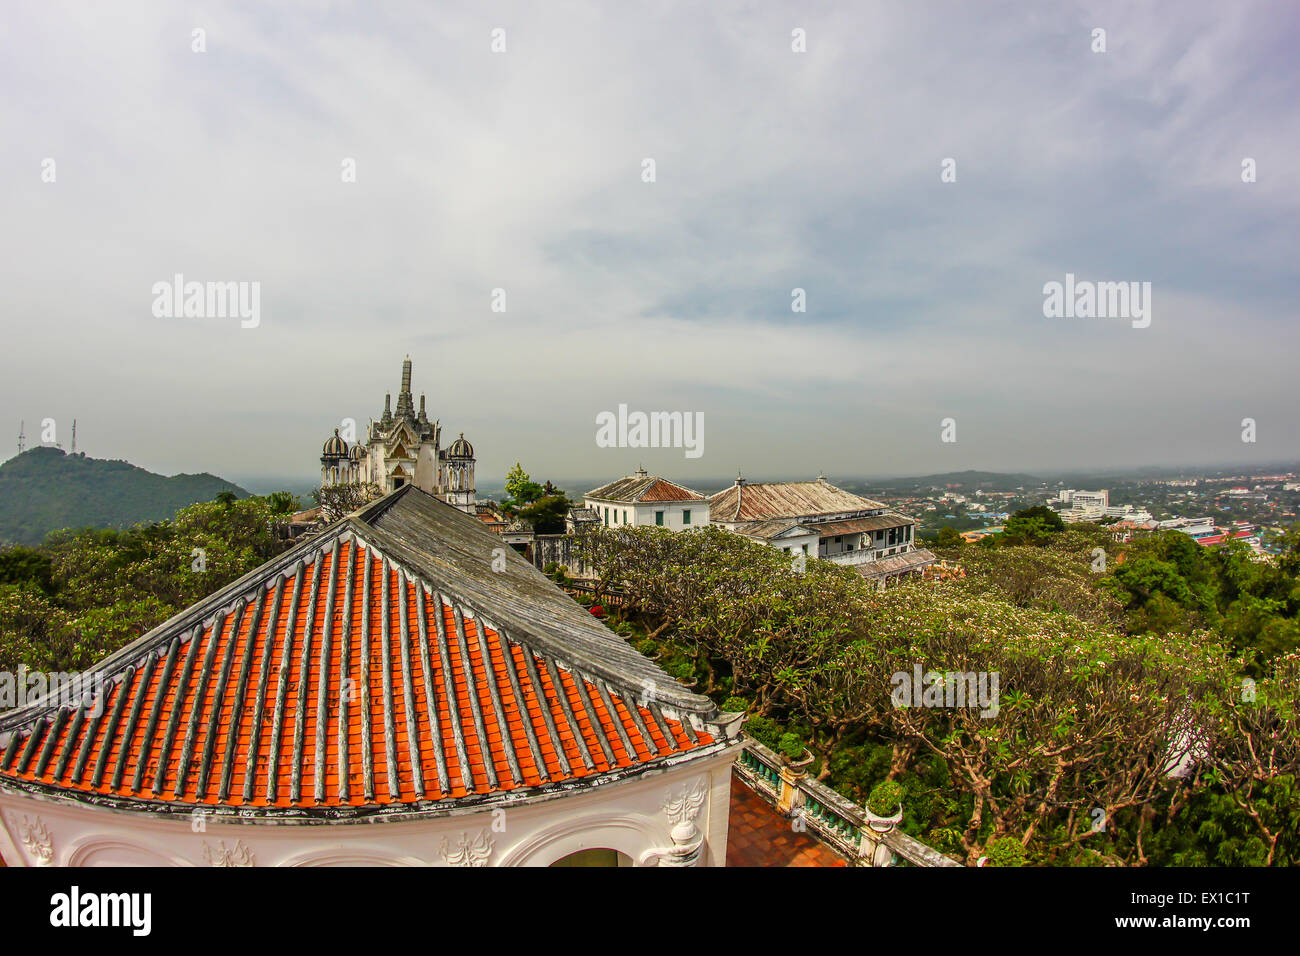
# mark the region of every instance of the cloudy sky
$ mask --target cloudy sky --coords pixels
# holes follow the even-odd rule
[[[408,352],[432,413],[476,444],[481,486],[519,459],[537,477],[617,477],[641,463],[690,484],[722,476],[905,475],[964,468],[1015,470],[1296,459],[1300,289],[1300,7],[1291,2],[1049,3],[513,3],[44,3],[12,7],[0,25],[0,283],[0,407],[6,436],[52,417],[65,448],[75,416],[80,450],[167,473],[209,471],[249,484],[318,474],[320,446],[340,419],[377,416]],[[704,455],[596,447],[595,415],[619,407],[704,413]],[[1151,325],[1135,329],[1127,318],[1045,318],[1043,285],[1069,273],[1086,280],[1151,282]],[[153,285],[179,274],[191,281],[260,282],[260,319],[155,317]],[[1255,419],[1257,442],[1242,443],[1242,418]],[[955,420],[956,442],[941,442],[942,419]],[[807,312],[792,312],[793,289],[805,289]],[[505,289],[505,312],[493,311],[493,289]]]

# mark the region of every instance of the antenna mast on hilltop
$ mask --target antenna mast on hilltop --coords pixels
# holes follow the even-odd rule
[[[20,432],[18,438],[18,452],[20,455],[25,452],[26,442],[24,431],[25,421],[20,421]]]
[[[76,419],[74,418],[72,426],[71,445],[71,454],[76,455]]]

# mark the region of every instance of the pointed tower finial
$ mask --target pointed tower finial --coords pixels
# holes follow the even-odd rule
[[[412,365],[409,355],[403,361],[401,388],[398,399],[397,408],[398,416],[406,418],[414,415],[413,401],[411,395],[411,379]]]

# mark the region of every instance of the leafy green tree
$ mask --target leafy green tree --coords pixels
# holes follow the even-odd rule
[[[36,549],[17,546],[0,552],[0,584],[16,584],[31,583],[48,595],[54,592],[52,561],[47,555]]]
[[[1040,505],[1016,512],[1006,523],[1002,534],[1003,544],[1026,544],[1040,546],[1045,545],[1054,534],[1064,529],[1064,524],[1060,516],[1045,506]]]
[[[507,500],[502,506],[512,512],[517,512],[524,507],[537,502],[546,495],[545,488],[532,480],[528,473],[523,470],[521,463],[516,462],[507,475],[505,486]]]
[[[266,497],[272,514],[279,515],[294,513],[299,507],[298,497],[287,491],[277,491]]]
[[[573,502],[561,491],[561,493],[543,496],[531,504],[519,509],[518,516],[531,522],[536,533],[541,534],[559,534],[564,532],[566,515]]]
[[[935,543],[937,547],[946,549],[957,548],[961,547],[965,543],[960,533],[950,526],[944,526],[939,531],[936,537]]]
[[[124,529],[65,531],[50,535],[38,551],[49,566],[51,586],[43,590],[38,580],[0,585],[0,670],[22,663],[39,670],[83,669],[197,601],[263,563],[282,547],[273,534],[272,504],[266,498],[251,498],[230,502],[197,504],[180,510],[173,519]],[[28,570],[42,566],[30,554],[0,551],[0,566]]]

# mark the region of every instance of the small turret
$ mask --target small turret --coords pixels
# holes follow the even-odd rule
[[[348,455],[348,448],[346,442],[340,437],[338,428],[336,428],[333,435],[324,443],[322,455],[322,459],[342,459]]]
[[[474,455],[473,446],[464,438],[463,431],[457,440],[452,443],[447,452],[447,458],[473,459]]]

